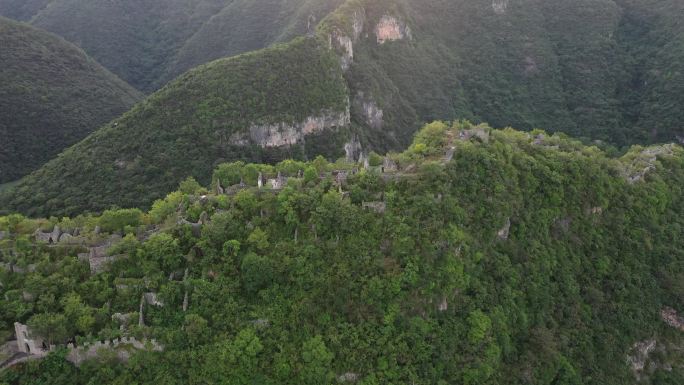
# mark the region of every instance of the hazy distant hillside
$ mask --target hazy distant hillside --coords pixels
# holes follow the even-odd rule
[[[154,88],[155,83],[169,60],[186,39],[190,37],[201,25],[231,0],[129,0],[121,1],[99,0],[53,0],[48,8],[43,10],[33,17],[32,24],[55,33],[83,48],[86,52],[123,79],[139,89],[148,91]]]
[[[126,111],[142,97],[138,92],[87,56],[78,48],[58,37],[25,24],[0,17],[0,147],[0,183],[7,182],[18,178],[37,168],[69,146],[80,140],[106,122]]]
[[[79,46],[110,70],[140,90],[153,91],[169,80],[194,66],[225,56],[229,56],[265,47],[275,42],[289,40],[295,36],[305,34],[309,20],[319,20],[341,3],[342,0],[129,0],[122,1],[100,0],[33,0],[28,2],[11,0],[0,0],[0,15],[23,20],[30,20],[34,25],[60,35]]]
[[[14,19],[23,21],[27,21],[42,9],[48,5],[52,0],[0,0],[0,15]]]
[[[169,67],[167,79],[176,76],[192,67],[220,58],[262,48],[274,42],[287,41],[295,36],[304,34],[308,30],[314,30],[319,20],[341,4],[344,0],[293,0],[289,1],[275,0],[233,0],[230,4],[210,19],[189,39],[185,42]]]

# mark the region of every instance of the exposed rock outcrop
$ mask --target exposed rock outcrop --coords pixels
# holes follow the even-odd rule
[[[377,201],[375,202],[363,202],[362,205],[363,208],[369,210],[373,211],[380,214],[384,213],[386,210],[386,202]]]
[[[402,21],[393,16],[388,15],[384,15],[379,21],[375,28],[375,33],[378,44],[383,44],[388,41],[393,41],[407,39],[411,39],[412,37],[411,29]]]
[[[475,137],[484,143],[488,143],[489,141],[490,135],[488,131],[482,128],[475,128],[469,129],[461,130],[459,134],[459,139],[463,141],[468,141]]]
[[[363,31],[365,20],[365,14],[362,9],[359,9],[354,12],[351,25],[351,36],[337,28],[333,30],[329,37],[331,49],[333,47],[340,57],[340,64],[343,71],[347,71],[353,62],[354,58],[354,43],[356,43]]]
[[[661,311],[661,318],[668,326],[681,330],[679,331],[684,331],[684,317],[680,316],[676,310],[670,307],[664,307]]]
[[[626,155],[622,158],[623,164],[620,171],[623,177],[628,183],[632,184],[643,180],[648,173],[656,169],[658,157],[665,156],[670,156],[674,154],[677,149],[681,149],[677,145],[673,144],[664,144],[666,145],[654,146],[646,148],[637,153],[631,152]]]
[[[375,129],[381,129],[383,126],[384,111],[377,105],[375,101],[369,99],[367,100],[361,100],[360,103],[362,113],[364,118],[367,125]]]
[[[342,374],[337,377],[337,381],[340,383],[354,383],[359,381],[361,376],[357,373],[352,372],[349,372]]]
[[[357,135],[352,135],[352,136],[349,142],[345,143],[344,150],[345,148],[345,156],[347,161],[351,162],[355,162],[363,156],[362,150],[363,150],[361,143],[359,140]]]
[[[497,232],[497,235],[498,239],[503,240],[507,240],[509,237],[510,233],[511,223],[510,218],[506,218],[506,222],[502,228]]]
[[[649,355],[654,352],[657,346],[656,338],[652,338],[647,340],[635,343],[632,348],[631,354],[628,355],[627,362],[638,381],[641,377],[649,359]]]
[[[496,14],[501,15],[506,13],[509,4],[509,0],[493,0],[492,3],[492,8]]]
[[[342,70],[345,71],[349,69],[353,61],[354,56],[353,43],[352,39],[349,37],[340,33],[335,33],[332,38],[337,50],[340,54],[340,62]]]
[[[306,136],[328,130],[349,126],[350,122],[350,113],[348,105],[346,110],[342,112],[323,111],[320,115],[307,117],[303,122],[295,123],[255,124],[249,127],[248,132],[237,133],[231,136],[230,140],[233,145],[243,145],[256,144],[264,148],[280,147],[291,146],[302,142]]]

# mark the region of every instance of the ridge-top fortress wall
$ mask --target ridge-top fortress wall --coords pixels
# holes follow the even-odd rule
[[[116,351],[118,359],[125,360],[130,356],[129,349],[158,351],[163,351],[163,347],[153,339],[140,341],[133,337],[120,337],[122,338],[111,339],[78,345],[71,343],[65,345],[68,351],[67,360],[77,365],[81,364],[83,361],[97,357],[100,350],[112,350]],[[26,354],[29,358],[33,359],[45,357],[50,352],[62,346],[48,344],[44,339],[34,336],[27,325],[16,322],[14,325],[17,342],[17,347],[20,352]]]

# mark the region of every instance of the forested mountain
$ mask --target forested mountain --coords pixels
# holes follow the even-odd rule
[[[56,36],[28,25],[0,17],[0,139],[0,184],[18,179],[41,166],[66,148],[82,139],[108,121],[126,111],[142,98],[141,94],[101,66],[75,46]]]
[[[229,56],[265,47],[275,42],[289,40],[296,36],[305,34],[309,20],[318,20],[334,9],[343,0],[118,0],[54,0],[30,1],[0,0],[0,15],[31,21],[33,25],[55,33],[76,44],[114,73],[139,89],[147,92],[158,89],[167,81],[193,67],[224,56]]]
[[[441,0],[348,0],[320,22],[315,32],[280,46],[218,61],[187,72],[119,119],[22,182],[3,199],[5,208],[36,214],[76,213],[84,209],[101,210],[115,204],[122,206],[147,205],[167,192],[181,179],[191,175],[206,184],[212,167],[225,160],[274,161],[289,157],[304,159],[319,154],[334,158],[345,155],[355,159],[373,149],[381,152],[406,146],[417,127],[427,120],[465,118],[490,122],[497,127],[512,125],[526,130],[538,127],[617,145],[677,140],[681,132],[682,59],[682,6],[678,1],[546,0],[491,1]],[[259,3],[235,8],[245,12],[260,8]]]
[[[4,336],[16,329],[27,346],[39,346],[32,359],[21,363],[22,353],[14,356],[13,366],[0,373],[0,382],[14,385],[27,384],[299,384],[561,384],[565,385],[680,384],[684,381],[684,324],[683,255],[684,197],[684,150],[676,145],[633,148],[619,159],[563,136],[492,129],[463,122],[452,125],[437,122],[424,127],[407,151],[383,157],[370,153],[368,164],[286,161],[276,165],[230,163],[217,166],[207,190],[190,179],[146,213],[136,209],[106,211],[102,215],[42,220],[13,215],[1,217],[0,328]],[[56,345],[51,354],[39,360],[41,342]]]

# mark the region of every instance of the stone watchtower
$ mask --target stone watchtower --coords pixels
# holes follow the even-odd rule
[[[29,332],[28,326],[17,322],[15,322],[15,332],[17,340],[17,346],[19,351],[31,355],[43,355],[47,354],[48,347],[48,343],[44,340],[40,338],[32,339]]]

